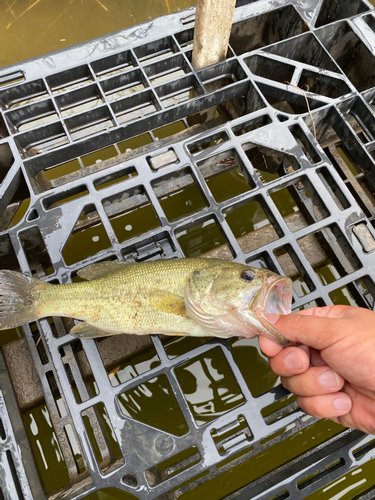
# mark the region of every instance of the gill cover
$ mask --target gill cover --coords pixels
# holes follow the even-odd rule
[[[241,309],[246,308],[252,295],[256,293],[261,285],[256,283],[251,286],[246,281],[241,279],[242,266],[234,267],[233,266],[225,268],[206,268],[193,272],[187,283],[184,296],[187,315],[196,322],[216,335],[225,338],[236,336],[252,337],[260,333],[255,324],[251,324],[243,319],[238,313]]]

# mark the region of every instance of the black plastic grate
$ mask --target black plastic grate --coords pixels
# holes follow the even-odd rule
[[[343,301],[374,310],[375,298],[375,164],[375,19],[373,7],[367,1],[279,1],[271,6],[261,1],[237,2],[227,61],[196,72],[191,65],[193,26],[187,14],[176,14],[63,51],[3,69],[0,76],[0,212],[0,267],[36,274],[47,281],[66,283],[77,278],[77,269],[107,258],[130,261],[203,255],[233,259],[286,274],[294,278],[294,309]],[[26,340],[68,476],[68,485],[58,493],[47,493],[50,498],[80,499],[102,488],[115,487],[142,499],[173,499],[196,488],[198,499],[216,478],[309,428],[314,420],[300,412],[292,396],[273,380],[267,393],[252,385],[237,353],[244,347],[266,366],[253,341],[196,341],[164,338],[86,340],[78,341],[68,334],[73,322],[62,318],[49,318],[23,328]],[[346,474],[352,474],[374,457],[372,438],[348,429],[295,454],[290,460],[217,494],[217,498],[304,498]],[[32,461],[17,444],[26,438],[11,394],[0,407],[1,499],[44,498]],[[208,384],[215,396],[209,405],[195,400],[188,386],[192,363],[203,371],[196,384]],[[1,387],[11,387],[6,369],[1,370]],[[173,427],[167,421],[165,412],[173,414]],[[360,494],[374,485],[363,484]],[[6,489],[11,477],[15,488]],[[210,120],[201,124],[203,113]]]

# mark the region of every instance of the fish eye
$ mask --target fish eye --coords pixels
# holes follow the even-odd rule
[[[248,270],[243,270],[240,276],[243,281],[249,282],[253,280],[255,276],[252,272]]]

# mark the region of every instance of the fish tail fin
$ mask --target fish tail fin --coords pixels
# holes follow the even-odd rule
[[[24,275],[17,272],[6,270],[0,270],[0,330],[15,328],[23,324],[32,322],[40,318],[37,308],[37,295],[36,290],[40,287],[41,281]]]

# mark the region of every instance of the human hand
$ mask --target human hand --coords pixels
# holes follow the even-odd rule
[[[297,345],[284,348],[264,336],[259,337],[260,348],[269,358],[271,369],[280,376],[283,386],[297,395],[298,404],[307,413],[318,418],[328,418],[347,427],[353,427],[370,434],[375,434],[375,312],[362,308],[338,305],[313,308],[285,316],[267,315],[268,320],[286,337]]]

